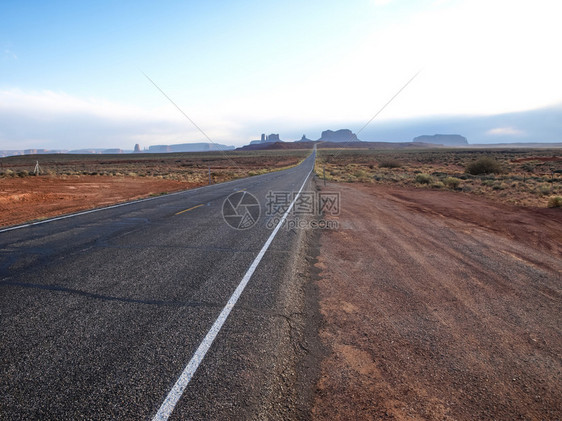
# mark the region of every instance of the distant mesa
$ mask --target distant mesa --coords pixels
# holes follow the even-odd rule
[[[356,142],[360,141],[357,137],[351,130],[347,129],[342,129],[334,131],[330,130],[323,131],[321,137],[318,141],[341,143],[350,142]],[[279,134],[272,134],[268,135],[262,134],[260,140],[252,140],[249,145],[270,144],[278,142],[284,142],[280,139]],[[307,138],[304,133],[300,140],[295,141],[298,142],[315,142],[312,140]]]
[[[220,144],[204,143],[191,143],[168,145],[161,145],[151,146],[147,149],[141,150],[140,145],[136,144],[133,150],[125,150],[117,148],[106,149],[96,148],[69,150],[25,149],[27,150],[0,150],[0,158],[4,157],[22,155],[53,154],[117,154],[140,153],[156,153],[179,152],[201,152],[226,150],[234,150],[235,146],[229,146]]]
[[[229,146],[220,144],[210,143],[183,143],[185,144],[163,145],[159,145],[149,146],[148,153],[158,153],[181,152],[202,152],[209,151],[228,150],[232,150],[236,148],[233,146]]]
[[[424,135],[413,138],[413,142],[418,143],[428,143],[440,145],[451,146],[458,146],[469,145],[469,144],[466,138],[460,135],[456,134],[437,134],[433,135]]]
[[[337,143],[341,147],[345,147],[349,143],[361,142],[351,130],[347,129],[341,129],[335,131],[329,130],[323,131],[320,139],[316,141],[307,138],[305,134],[302,135],[301,139],[293,142],[285,142],[280,139],[278,134],[272,134],[268,135],[262,134],[260,140],[252,140],[249,145],[243,146],[237,150],[251,150],[274,149],[287,149],[310,148],[318,142],[324,142]]]
[[[341,129],[336,131],[329,130],[323,131],[321,137],[318,141],[331,142],[341,143],[352,142],[358,142],[360,141],[357,137],[351,130],[347,129]]]
[[[279,134],[272,134],[268,135],[262,134],[260,140],[254,140],[250,142],[250,145],[253,145],[265,143],[269,143],[282,142],[282,140],[280,140]]]
[[[45,154],[49,153],[49,151],[45,149],[25,149],[23,153],[24,155],[39,154]]]
[[[124,152],[120,149],[112,148],[114,149],[107,149],[94,148],[90,149],[80,149],[67,151],[66,153],[71,154],[114,154],[116,153],[119,154]]]

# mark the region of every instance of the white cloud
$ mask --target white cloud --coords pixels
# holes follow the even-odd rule
[[[371,0],[372,3],[376,6],[385,6],[394,1],[395,0]]]
[[[433,7],[441,7],[447,4],[450,4],[452,0],[434,0],[432,4]]]
[[[10,60],[19,60],[18,56],[11,50],[7,48],[5,48],[4,51],[4,58]]]
[[[30,114],[34,112],[46,117],[60,115],[85,114],[110,119],[120,119],[153,118],[161,114],[161,110],[154,110],[150,111],[134,106],[114,103],[101,98],[87,98],[87,99],[76,97],[63,92],[55,92],[50,90],[34,91],[26,91],[18,89],[4,90],[0,92],[0,111],[12,110],[23,111]]]
[[[557,88],[562,70],[562,56],[554,52],[558,50],[557,40],[562,39],[562,26],[558,22],[562,7],[558,1],[539,0],[535,2],[498,0],[471,0],[445,3],[439,7],[430,7],[393,24],[373,25],[373,33],[345,57],[337,57],[326,64],[310,83],[299,87],[300,93],[314,99],[318,112],[324,111],[329,117],[338,114],[365,121],[391,97],[419,69],[424,68],[419,77],[380,115],[380,119],[436,115],[481,114],[492,114],[534,109],[562,102],[562,95]],[[285,93],[298,94],[296,89]]]
[[[506,136],[504,135],[513,136],[520,136],[525,134],[525,132],[521,130],[511,127],[497,127],[499,128],[494,128],[487,131],[486,134],[489,135],[493,135]]]
[[[0,91],[0,149],[46,148],[51,149],[75,149],[96,147],[132,149],[135,143],[140,143],[144,146],[160,144],[209,141],[194,126],[171,105],[155,109],[147,109],[130,105],[117,103],[97,98],[82,99],[62,92],[45,91],[31,92],[13,89]],[[197,116],[189,115],[215,143],[222,143],[234,137],[241,127],[225,119],[213,118],[209,113],[197,112]]]

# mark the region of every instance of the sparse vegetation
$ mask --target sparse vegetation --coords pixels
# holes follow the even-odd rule
[[[322,177],[322,169],[326,167],[326,179],[335,181],[375,183],[422,188],[442,189],[447,188],[455,191],[480,195],[503,202],[517,205],[546,207],[549,196],[562,195],[562,158],[560,149],[544,150],[516,149],[505,150],[439,149],[405,150],[322,150],[318,152],[317,174]],[[474,175],[467,171],[467,167],[483,161],[485,163],[491,160],[493,164],[483,166],[493,172]],[[400,162],[400,168],[393,165],[381,165],[386,162]]]
[[[208,183],[208,172],[211,167],[213,182],[220,182],[287,168],[296,165],[309,154],[311,150],[276,150],[274,151],[231,151],[226,154],[219,152],[191,153],[96,155],[92,154],[84,155],[67,154],[43,155],[39,159],[42,170],[42,176],[48,175],[52,177],[99,176],[125,177],[129,178],[144,177],[159,179],[167,179],[204,184]],[[25,177],[32,172],[37,160],[36,156],[25,155],[0,158],[4,169],[0,169],[0,177]]]

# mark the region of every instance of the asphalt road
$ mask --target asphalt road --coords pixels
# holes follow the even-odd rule
[[[299,166],[288,170],[211,186],[12,230],[0,232],[0,419],[152,419],[212,325],[272,232],[267,226],[266,196],[269,191],[298,191],[311,171],[315,157],[314,153]],[[280,419],[294,416],[294,410],[286,402],[291,374],[285,360],[291,347],[287,339],[291,329],[291,267],[300,236],[296,230],[280,229],[216,339],[175,408],[170,419]],[[223,201],[232,193],[243,189],[257,197],[262,208],[258,223],[248,230],[235,230],[225,223],[222,216]]]

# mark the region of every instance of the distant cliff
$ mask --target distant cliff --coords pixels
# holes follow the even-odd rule
[[[338,142],[342,143],[349,142],[358,142],[360,141],[357,137],[351,130],[347,129],[342,129],[335,131],[329,130],[323,131],[321,137],[318,141],[333,142]]]
[[[434,144],[450,146],[460,146],[469,145],[469,144],[466,138],[460,135],[456,134],[437,134],[433,135],[424,135],[413,138],[413,142],[429,143]]]

